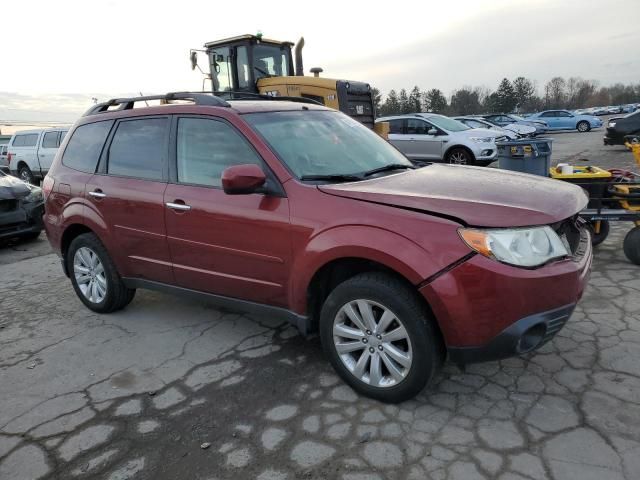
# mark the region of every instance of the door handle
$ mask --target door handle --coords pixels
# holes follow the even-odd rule
[[[187,205],[183,203],[170,202],[166,202],[165,205],[169,208],[176,210],[183,211],[187,211],[191,209],[191,206]]]
[[[94,197],[97,198],[102,198],[106,197],[106,194],[101,191],[100,189],[95,189],[97,190],[91,191],[90,190],[89,195]]]

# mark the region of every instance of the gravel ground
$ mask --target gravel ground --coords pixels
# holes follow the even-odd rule
[[[535,353],[519,358],[470,366],[463,372],[448,363],[433,386],[411,401],[392,407],[359,396],[339,381],[325,361],[317,339],[304,339],[279,319],[250,317],[220,310],[209,304],[141,290],[127,310],[109,315],[95,315],[80,304],[45,239],[0,248],[0,479],[16,480],[41,478],[156,479],[388,479],[579,479],[636,480],[640,475],[640,267],[628,263],[620,248],[627,225],[619,225],[597,250],[590,284],[572,319],[554,340]],[[554,162],[585,157],[608,168],[633,165],[632,155],[621,147],[601,147],[602,132],[554,134]]]

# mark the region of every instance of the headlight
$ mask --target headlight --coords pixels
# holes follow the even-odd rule
[[[465,243],[473,250],[485,256],[507,264],[523,267],[533,267],[542,265],[552,259],[568,256],[569,252],[559,237],[550,226],[536,227],[512,229],[470,229],[460,228],[458,232]]]
[[[35,187],[37,188],[32,188],[31,193],[27,196],[24,199],[25,202],[29,202],[30,203],[43,201],[43,195],[42,190],[43,189]]]
[[[490,143],[495,141],[495,139],[491,137],[470,137],[471,140],[477,143]]]
[[[612,128],[615,127],[616,123],[617,122],[610,122],[609,121],[608,126]]]

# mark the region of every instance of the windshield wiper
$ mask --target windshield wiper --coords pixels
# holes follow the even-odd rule
[[[329,174],[327,175],[304,175],[300,177],[300,180],[305,181],[346,181],[344,182],[353,181],[358,181],[362,180],[362,177],[357,175],[343,174]]]
[[[415,169],[415,166],[411,165],[401,164],[389,164],[384,166],[367,171],[362,174],[364,177],[372,175],[381,172],[394,170],[405,169]]]

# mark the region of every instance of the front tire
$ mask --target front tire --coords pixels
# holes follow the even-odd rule
[[[123,308],[133,300],[135,293],[135,289],[130,289],[126,287],[106,249],[94,233],[85,233],[75,238],[69,246],[66,257],[67,267],[75,292],[83,303],[90,309],[99,313],[109,313]]]
[[[636,265],[640,265],[640,226],[636,226],[629,231],[625,237],[623,244],[623,249],[625,254],[630,261]]]
[[[591,127],[588,121],[581,121],[579,123],[578,121],[577,128],[578,132],[583,133],[590,131]]]
[[[28,166],[23,164],[19,167],[18,171],[18,175],[21,180],[30,184],[35,184],[35,177],[32,172]]]
[[[442,363],[442,343],[434,328],[430,314],[413,289],[392,276],[382,273],[372,272],[357,275],[338,285],[327,298],[322,308],[320,320],[320,335],[323,347],[333,367],[342,379],[356,391],[366,396],[388,403],[402,402],[415,396],[428,384]]]
[[[475,159],[471,153],[467,150],[463,148],[454,148],[448,152],[446,158],[447,163],[451,164],[464,165],[475,165]]]

